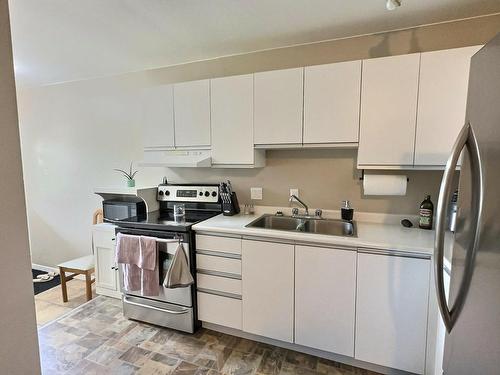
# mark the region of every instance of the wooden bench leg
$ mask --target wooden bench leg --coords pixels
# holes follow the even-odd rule
[[[85,273],[86,291],[86,295],[87,301],[91,300],[92,298],[92,286],[91,271],[86,271]]]
[[[68,301],[67,290],[65,273],[64,268],[60,267],[59,269],[60,273],[61,286],[63,302],[67,302]]]

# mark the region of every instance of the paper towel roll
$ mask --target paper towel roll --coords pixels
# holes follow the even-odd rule
[[[387,175],[365,174],[364,176],[363,183],[364,195],[392,195],[401,196],[406,195],[407,183],[407,175]]]

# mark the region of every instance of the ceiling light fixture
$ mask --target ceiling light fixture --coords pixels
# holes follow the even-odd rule
[[[401,0],[387,0],[386,3],[386,9],[389,10],[394,10],[399,7],[401,6]]]

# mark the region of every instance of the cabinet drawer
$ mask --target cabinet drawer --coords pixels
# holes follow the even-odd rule
[[[241,300],[230,298],[199,292],[197,293],[198,305],[198,316],[199,320],[237,329],[242,329],[242,319]]]
[[[241,238],[233,238],[213,236],[203,235],[196,235],[196,248],[199,250],[227,253],[236,254],[241,254]]]
[[[206,289],[239,295],[241,296],[241,280],[222,277],[210,275],[202,274],[197,274],[197,287],[201,289]]]
[[[115,230],[106,231],[94,230],[93,233],[93,242],[95,247],[100,247],[113,248],[116,244],[116,237],[114,231]]]
[[[197,268],[199,270],[205,270],[210,271],[221,272],[226,274],[241,275],[241,260],[208,255],[196,254]]]

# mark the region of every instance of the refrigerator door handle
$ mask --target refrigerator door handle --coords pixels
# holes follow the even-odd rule
[[[454,145],[444,171],[440,189],[436,215],[436,227],[434,247],[434,259],[436,290],[439,308],[446,328],[449,334],[455,324],[465,301],[472,274],[473,265],[478,241],[479,237],[478,232],[480,216],[482,204],[483,190],[480,165],[479,151],[473,130],[470,123],[466,123],[460,132]],[[452,192],[452,183],[453,177],[461,152],[466,147],[470,157],[472,183],[475,189],[473,196],[472,209],[475,213],[470,217],[473,222],[473,246],[467,253],[467,258],[463,277],[454,303],[451,309],[449,309],[446,299],[443,274],[444,270],[444,261],[443,263],[445,233],[446,213],[447,208]]]

